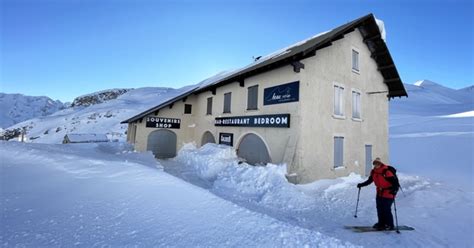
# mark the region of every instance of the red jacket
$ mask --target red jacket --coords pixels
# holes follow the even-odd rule
[[[359,184],[358,187],[363,187],[368,185],[374,182],[377,192],[377,196],[380,197],[394,199],[395,197],[392,186],[396,181],[394,177],[394,174],[389,170],[387,165],[383,164],[378,168],[376,168],[372,169],[370,177],[364,182]]]
[[[391,184],[386,178],[392,177],[394,176],[392,172],[388,169],[387,165],[383,164],[378,168],[376,168],[372,169],[371,174],[372,179],[376,187],[377,192],[377,196],[383,197],[386,198],[392,198],[390,199],[396,198],[394,197],[396,196],[391,193],[392,182]]]

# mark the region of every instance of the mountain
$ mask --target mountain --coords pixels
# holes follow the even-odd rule
[[[473,102],[474,98],[473,99],[472,91],[468,92],[470,87],[472,90],[472,86],[464,89],[458,90],[453,89],[446,87],[442,85],[429,80],[422,80],[414,83],[413,86],[409,86],[412,91],[417,92],[425,92],[425,93],[429,92],[429,97],[430,95],[432,101],[438,102],[442,101],[444,103],[466,103]],[[420,97],[418,94],[418,99]]]
[[[67,104],[63,103],[58,100],[55,101],[45,96],[27,96],[20,94],[10,94],[0,93],[0,127],[5,128],[9,127],[17,123],[30,119],[49,115],[62,109],[66,108]]]
[[[106,134],[111,139],[125,140],[126,136],[127,125],[120,122],[145,110],[157,105],[159,101],[168,99],[184,92],[195,86],[190,86],[177,89],[158,87],[149,87],[134,89],[116,89],[97,92],[76,98],[70,108],[64,109],[47,116],[37,117],[17,124],[8,128],[4,133],[8,133],[10,136],[18,134],[21,129],[25,128],[27,140],[34,143],[61,143],[65,135],[69,133],[97,133]]]
[[[457,90],[461,92],[466,92],[472,95],[470,96],[473,97],[474,97],[474,85],[470,86]]]
[[[416,81],[414,84],[404,84],[408,94],[408,98],[398,98],[391,101],[390,115],[405,114],[411,113],[422,116],[445,115],[466,112],[474,109],[474,91],[472,91],[474,86],[467,87],[463,89],[455,90],[429,80]]]

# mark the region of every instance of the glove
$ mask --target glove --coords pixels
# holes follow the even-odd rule
[[[395,196],[397,194],[398,190],[391,190],[390,193],[391,194]]]
[[[360,182],[358,185],[357,183],[357,188],[359,188],[359,190],[362,186],[362,184]]]

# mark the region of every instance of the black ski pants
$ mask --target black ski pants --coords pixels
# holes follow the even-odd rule
[[[393,218],[391,211],[391,207],[394,201],[394,199],[386,198],[378,196],[376,198],[376,203],[378,219],[378,222],[380,226],[385,226],[394,227]]]

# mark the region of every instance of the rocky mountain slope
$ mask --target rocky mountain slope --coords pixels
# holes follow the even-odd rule
[[[55,101],[45,96],[27,96],[20,94],[12,94],[0,93],[0,128],[6,128],[23,121],[37,117],[46,116],[63,109],[68,105],[58,100]]]

